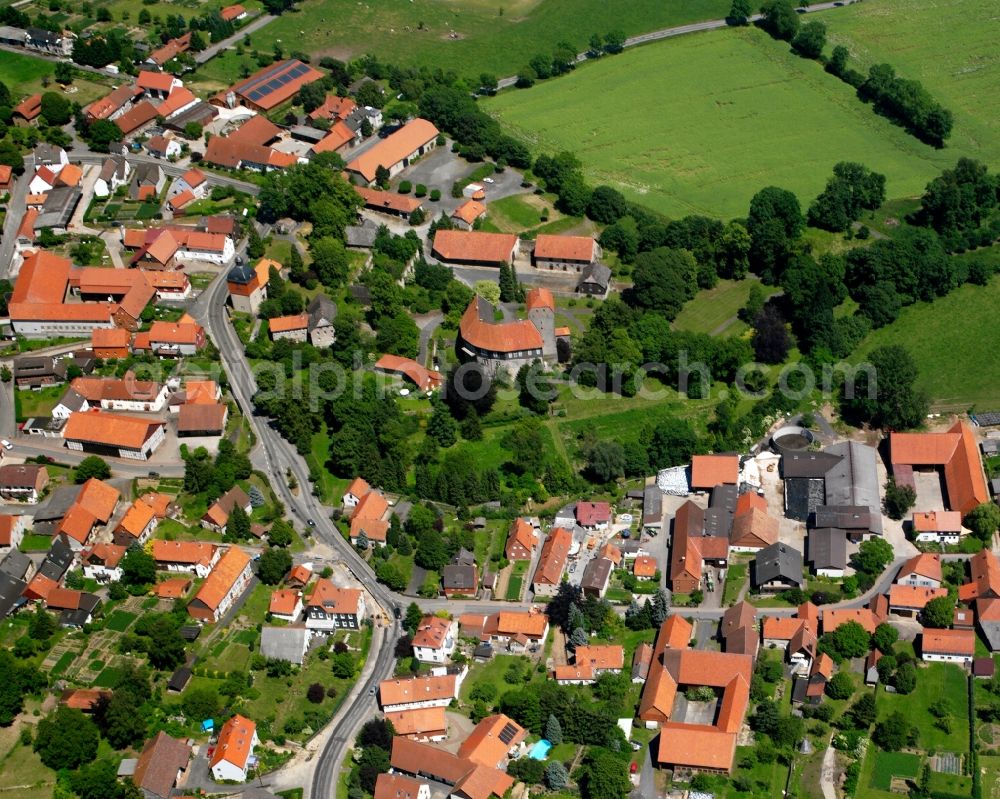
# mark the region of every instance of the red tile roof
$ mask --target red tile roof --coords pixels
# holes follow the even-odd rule
[[[902,565],[896,578],[897,582],[909,575],[913,574],[931,579],[940,582],[942,578],[942,570],[940,556],[934,553],[923,553],[909,559]]]
[[[1000,562],[992,551],[983,549],[970,559],[971,581],[959,587],[959,598],[964,601],[980,598],[1000,597]]]
[[[534,253],[535,257],[548,260],[567,261],[580,261],[589,262],[593,260],[594,255],[595,243],[593,238],[584,236],[571,236],[544,234],[539,234],[536,238]]]
[[[371,182],[375,180],[377,168],[381,166],[388,168],[401,161],[432,141],[440,134],[438,130],[431,122],[417,117],[347,164],[347,170],[360,174],[366,181]]]
[[[423,617],[419,623],[415,634],[412,640],[412,645],[416,647],[434,649],[440,649],[444,646],[452,624],[451,620],[429,615]]]
[[[116,119],[114,121],[124,135],[128,135],[145,125],[153,121],[157,117],[158,113],[156,106],[144,99]]]
[[[246,767],[253,745],[253,741],[256,731],[256,726],[254,722],[238,714],[228,720],[221,728],[214,752],[209,762],[210,768],[223,761],[233,764],[242,769]]]
[[[487,207],[482,203],[475,200],[468,200],[456,208],[450,216],[456,217],[471,226],[477,219],[487,213]]]
[[[739,457],[734,454],[717,454],[713,455],[696,455],[692,457],[691,474],[691,485],[693,489],[710,489],[721,484],[737,484],[739,477]]]
[[[534,583],[553,585],[559,585],[572,543],[572,532],[563,528],[555,528],[550,531],[543,545],[538,563],[533,579]]]
[[[463,340],[480,350],[501,353],[541,349],[543,345],[541,334],[530,321],[522,320],[498,323],[484,320],[480,318],[478,298],[474,297],[460,320],[460,331]]]
[[[443,383],[444,377],[440,372],[428,369],[418,362],[411,359],[389,354],[383,354],[375,364],[375,369],[387,372],[402,374],[413,382],[419,390],[424,391],[436,389]]]
[[[409,214],[421,207],[422,203],[418,200],[402,194],[363,187],[354,187],[366,206],[375,210],[388,210],[396,213]]]
[[[223,598],[227,595],[251,561],[250,557],[238,547],[230,546],[215,565],[196,595],[195,599],[200,601],[213,611],[218,608]]]
[[[890,450],[893,469],[896,465],[917,466],[942,466],[951,510],[967,513],[980,504],[990,500],[975,435],[970,427],[962,421],[957,421],[946,433],[892,433],[890,437]]]
[[[14,107],[13,113],[21,116],[28,121],[32,121],[40,115],[41,111],[41,94],[35,94],[27,97]]]
[[[577,503],[575,512],[577,521],[581,526],[587,527],[605,524],[610,520],[611,514],[610,504],[607,502],[596,502],[582,501]]]
[[[538,308],[547,308],[554,311],[555,307],[555,302],[554,297],[551,291],[544,287],[534,287],[529,289],[525,297],[525,304],[528,311]]]
[[[136,78],[135,84],[139,89],[156,91],[169,93],[173,87],[174,76],[168,73],[140,70]]]
[[[308,315],[303,313],[296,315],[277,317],[268,320],[269,329],[271,333],[280,333],[298,330],[304,330],[308,328]]]
[[[947,589],[941,588],[932,588],[895,584],[890,587],[889,596],[889,603],[891,608],[922,609],[933,599],[947,596]]]
[[[63,429],[63,437],[68,440],[83,441],[115,447],[138,449],[153,435],[156,428],[162,426],[163,422],[156,420],[145,419],[97,410],[72,413]]]
[[[924,628],[921,637],[921,654],[950,654],[963,655],[971,657],[975,651],[976,636],[974,630],[957,630]]]
[[[509,263],[513,257],[513,251],[517,244],[517,237],[512,234],[440,229],[436,231],[433,243],[433,251],[441,260],[485,263],[492,264]]]

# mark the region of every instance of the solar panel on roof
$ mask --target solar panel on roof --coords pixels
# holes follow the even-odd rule
[[[509,723],[504,726],[499,735],[499,739],[505,744],[509,744],[515,736],[517,731],[515,725]]]

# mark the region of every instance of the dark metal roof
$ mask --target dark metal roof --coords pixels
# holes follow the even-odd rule
[[[847,535],[845,530],[832,527],[823,527],[809,531],[807,541],[809,561],[814,570],[823,569],[844,569],[847,564]]]
[[[840,461],[840,455],[836,455],[826,451],[803,451],[784,454],[781,460],[782,475],[786,479],[792,477],[821,478],[825,476],[828,471]]]
[[[815,517],[815,527],[837,527],[849,531],[863,530],[881,535],[882,531],[881,513],[865,506],[835,505],[823,505],[816,508]]]
[[[780,579],[800,585],[804,582],[802,567],[803,561],[801,552],[786,544],[779,542],[762,549],[758,552],[753,562],[752,581],[756,587]]]

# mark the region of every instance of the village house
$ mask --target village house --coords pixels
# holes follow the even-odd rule
[[[187,572],[204,579],[210,573],[221,556],[222,548],[208,542],[178,541],[168,541],[157,539],[152,542],[152,555],[157,565],[157,570],[173,572]]]
[[[445,739],[447,735],[447,722],[446,711],[444,707],[437,706],[426,708],[385,713],[385,720],[392,724],[396,735],[416,741],[439,741]],[[398,775],[380,774],[379,778],[380,784],[384,777],[396,780],[408,780],[409,778]],[[392,799],[405,799],[406,794],[399,795],[393,794]],[[376,798],[380,795],[377,783],[375,794]],[[424,788],[428,790],[427,797],[429,799],[429,790],[425,784]],[[413,792],[413,798],[416,799],[417,793]]]
[[[132,337],[131,333],[123,328],[104,329],[99,327],[91,332],[91,347],[96,357],[106,360],[128,358]]]
[[[30,504],[34,504],[39,501],[49,483],[48,471],[45,466],[34,464],[7,464],[0,467],[0,498],[8,502],[22,502]]]
[[[895,580],[895,584],[931,588],[939,588],[942,583],[942,571],[940,555],[933,553],[922,553],[906,561],[900,568]]]
[[[764,618],[761,631],[763,647],[774,649],[782,649],[785,653],[786,659],[792,666],[793,672],[808,672],[815,657],[819,631],[819,612],[817,606],[808,601],[798,607],[794,617],[777,617],[769,616]]]
[[[503,263],[512,264],[520,251],[519,239],[515,235],[476,231],[450,230],[443,228],[436,230],[433,241],[432,254],[443,263],[473,266],[498,267]]]
[[[377,179],[379,166],[388,171],[389,178],[394,177],[418,159],[436,147],[439,134],[438,129],[430,122],[424,119],[418,118],[407,122],[404,126],[376,144],[346,165],[346,171],[355,183],[364,186],[371,186]]]
[[[440,372],[428,369],[418,362],[411,359],[389,354],[383,354],[373,366],[374,370],[383,374],[398,375],[406,378],[421,392],[430,392],[439,388],[444,383],[444,377]]]
[[[747,492],[739,496],[737,500],[730,533],[730,550],[736,552],[755,552],[775,544],[778,540],[778,520],[768,514],[767,502],[764,497],[752,492]]]
[[[128,184],[132,173],[132,168],[128,161],[122,156],[111,156],[103,162],[102,167],[93,189],[95,195],[99,198],[105,198],[115,193],[119,188]]]
[[[564,528],[554,528],[550,532],[543,543],[539,560],[532,581],[532,590],[536,596],[554,596],[558,590],[572,544],[572,533]]]
[[[427,744],[397,736],[393,738],[390,762],[393,772],[411,776],[430,779],[447,786],[450,796],[456,799],[502,799],[511,789],[516,781],[499,768],[486,766]],[[517,735],[517,725],[511,723],[510,730],[506,722],[496,735],[502,744],[504,739]],[[490,744],[491,751],[496,744]]]
[[[889,608],[890,612],[900,616],[915,618],[923,611],[928,602],[938,598],[947,597],[948,593],[946,588],[932,588],[907,584],[898,584],[891,585],[888,595]]]
[[[584,595],[590,597],[603,598],[608,589],[611,575],[615,565],[609,559],[597,557],[590,560],[585,566],[580,583],[580,587]]]
[[[150,381],[138,380],[133,371],[129,371],[121,378],[86,376],[75,378],[70,384],[71,389],[87,400],[90,407],[99,407],[104,410],[117,411],[158,413],[163,410],[168,394],[166,385]]]
[[[456,229],[468,231],[472,230],[477,220],[487,217],[487,209],[486,205],[479,201],[470,199],[459,205],[452,213],[450,217]]]
[[[963,532],[962,525],[962,514],[957,511],[949,511],[940,510],[932,511],[914,512],[912,516],[912,527],[915,541],[923,543],[933,543],[954,545],[959,543]]]
[[[469,670],[464,667],[460,670],[439,674],[435,673],[407,678],[392,678],[381,681],[378,688],[379,702],[383,712],[395,712],[432,707],[445,707],[458,697],[460,688]]]
[[[597,261],[601,254],[601,249],[594,238],[586,236],[569,236],[545,234],[539,234],[536,238],[531,262],[536,268],[557,269],[564,271],[571,270],[578,272]]]
[[[367,614],[364,594],[360,589],[336,587],[329,579],[321,578],[314,583],[312,590],[305,603],[305,624],[308,629],[328,632],[340,629],[359,629]]]
[[[17,514],[0,514],[0,556],[4,556],[12,550],[17,550],[22,542],[24,534],[28,528],[28,516]]]
[[[443,592],[446,597],[465,596],[476,596],[478,592],[479,578],[479,573],[473,554],[464,548],[454,555],[450,563],[444,566],[441,572]]]
[[[523,560],[528,561],[532,559],[535,548],[538,544],[538,532],[528,520],[518,517],[514,522],[510,530],[505,547],[505,557],[511,561]]]
[[[447,663],[455,649],[458,636],[458,623],[454,620],[427,615],[422,618],[413,637],[412,643],[414,657],[421,662],[441,664]]]
[[[601,674],[607,673],[620,674],[624,665],[624,651],[621,645],[589,645],[577,647],[574,652],[573,663],[554,667],[553,678],[561,685],[585,685],[593,684]]]
[[[177,423],[177,434],[179,438],[196,437],[218,437],[224,434],[228,418],[228,407],[221,403],[204,404],[200,403],[186,403],[179,408]]]
[[[230,269],[227,275],[227,286],[229,294],[230,303],[235,311],[256,316],[263,301],[267,299],[267,291],[266,287],[270,276],[270,269],[272,265],[277,271],[281,271],[281,263],[262,258],[254,267],[244,264],[239,264]]]
[[[286,589],[280,589],[272,592],[269,604],[269,612],[272,618],[282,620],[292,624],[297,620],[303,609],[302,594],[300,590]]]
[[[308,316],[308,331],[309,341],[314,347],[325,348],[334,345],[336,336],[334,324],[337,314],[337,305],[321,291],[310,301],[306,308],[306,312]]]
[[[182,356],[194,355],[205,346],[206,341],[204,328],[197,323],[180,321],[176,322],[169,322],[158,320],[153,322],[148,333],[149,337],[149,346],[153,353],[162,358],[170,358]]]
[[[116,528],[114,536],[116,543],[126,547],[130,547],[135,545],[142,546],[149,540],[158,525],[158,521],[152,507],[141,499],[136,499],[128,509]]]
[[[224,780],[239,782],[246,781],[254,750],[259,742],[254,722],[240,715],[236,714],[226,721],[219,733],[209,764],[213,779],[220,782]]]
[[[390,525],[388,518],[390,511],[388,502],[380,492],[373,490],[368,490],[358,501],[354,507],[350,516],[350,537],[351,543],[357,546],[365,540],[371,545],[380,547],[385,546],[386,538]]]
[[[847,532],[838,528],[824,527],[810,530],[807,537],[808,556],[813,572],[819,576],[835,578],[842,578],[845,574],[847,563]]]
[[[933,471],[941,474],[947,497],[948,510],[966,514],[980,504],[991,501],[974,432],[964,421],[958,421],[945,433],[891,433],[890,438],[892,472],[897,484],[914,488],[913,471]]]
[[[94,409],[89,411],[72,413],[63,429],[63,435],[68,449],[106,456],[118,457],[131,460],[148,460],[165,439],[165,425],[162,421],[142,419]]]
[[[548,617],[540,611],[533,609],[527,612],[519,611],[503,611],[484,616],[482,620],[482,631],[479,636],[481,640],[490,644],[496,649],[502,649],[515,655],[538,647],[543,644],[549,630]]]
[[[251,558],[237,546],[230,546],[217,561],[187,608],[189,615],[200,622],[207,623],[216,622],[223,618],[236,601],[246,589],[253,576]]]
[[[430,787],[427,783],[400,774],[388,773],[381,773],[377,778],[373,799],[431,799]],[[394,728],[397,732],[397,736],[409,738],[413,736],[400,733],[400,728],[394,723]],[[438,738],[428,738],[425,740],[438,740]],[[441,716],[442,724],[444,719],[443,710]],[[424,740],[419,737],[414,740]],[[442,734],[440,738],[446,737]]]
[[[114,544],[98,543],[85,548],[81,553],[80,558],[83,568],[84,577],[103,583],[108,582],[118,582],[123,574],[119,565],[128,548]]]
[[[251,505],[249,496],[240,486],[234,486],[211,505],[201,519],[202,526],[220,533],[225,534],[228,521],[234,507],[239,505],[248,515],[251,511]]]
[[[920,640],[920,651],[922,660],[926,662],[946,662],[967,665],[971,664],[975,653],[975,645],[976,639],[975,632],[971,630],[935,629],[924,627],[921,633]]]
[[[802,553],[785,543],[777,542],[758,551],[751,565],[751,585],[756,592],[777,592],[792,588],[800,588],[804,583]]]
[[[174,789],[187,770],[191,754],[191,745],[160,731],[157,735],[146,742],[130,776],[135,786],[141,790],[147,799],[169,799]]]

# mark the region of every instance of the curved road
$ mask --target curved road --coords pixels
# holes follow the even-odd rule
[[[728,23],[726,19],[711,20],[666,28],[627,38],[623,46],[627,48],[682,35],[727,27]],[[825,2],[797,9],[801,13],[812,13],[818,11],[828,10],[836,7],[849,5],[860,0],[838,0],[838,2]],[[503,78],[498,81],[498,90],[513,87],[517,81],[517,75]],[[591,59],[586,51],[577,55],[575,63],[582,63]],[[748,18],[748,23],[754,23],[761,19],[761,14],[756,14]]]

